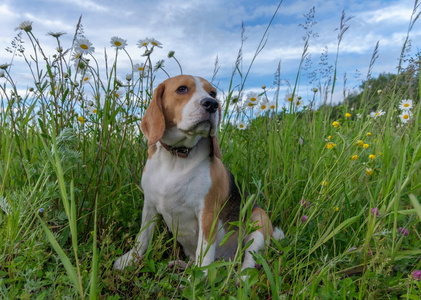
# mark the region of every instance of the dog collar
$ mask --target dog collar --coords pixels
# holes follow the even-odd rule
[[[175,155],[181,158],[186,158],[189,156],[190,152],[193,148],[183,147],[174,147],[167,145],[161,141],[160,142],[164,149],[165,149],[171,153],[173,155]]]

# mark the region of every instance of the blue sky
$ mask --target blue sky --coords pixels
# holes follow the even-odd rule
[[[278,1],[232,0],[215,0],[211,1],[193,0],[121,0],[117,1],[69,0],[1,0],[0,5],[0,63],[10,63],[12,55],[4,50],[11,42],[16,33],[15,28],[23,21],[33,21],[33,33],[38,37],[45,51],[51,55],[55,52],[54,38],[45,34],[50,31],[63,31],[68,33],[61,38],[65,48],[70,47],[76,24],[81,14],[86,37],[94,44],[96,60],[103,60],[105,47],[109,55],[113,50],[110,45],[110,37],[117,36],[127,39],[127,50],[135,63],[144,61],[140,56],[144,52],[136,46],[137,40],[152,36],[164,45],[151,56],[153,60],[165,59],[165,68],[170,75],[179,75],[178,67],[175,62],[166,58],[168,51],[173,50],[185,73],[212,79],[215,59],[218,55],[220,69],[216,80],[221,88],[226,91],[241,42],[241,24],[244,23],[246,40],[243,50],[243,69],[246,70],[277,6]],[[338,28],[343,9],[347,16],[355,16],[348,23],[350,27],[345,34],[340,47],[335,101],[342,101],[343,77],[347,73],[347,88],[350,92],[365,77],[375,45],[379,40],[379,56],[373,70],[374,76],[382,72],[395,72],[402,46],[406,36],[414,2],[410,0],[387,1],[383,0],[366,1],[360,0],[317,0],[313,1],[295,0],[284,0],[270,28],[266,45],[256,59],[246,84],[246,90],[261,91],[261,85],[272,86],[276,69],[281,60],[281,78],[294,82],[303,49],[302,36],[306,33],[299,24],[304,24],[306,15],[314,5],[315,13],[313,32],[319,36],[310,39],[309,48],[313,70],[317,71],[323,49],[328,46],[328,64],[333,64],[336,52]],[[12,68],[12,75],[23,88],[31,85],[30,77],[22,59],[15,58]],[[306,72],[302,72],[298,93],[305,99],[311,98],[312,85],[308,83]],[[416,23],[410,34],[412,49],[410,54],[414,54],[420,46],[421,25]],[[129,71],[129,60],[121,56],[119,77],[124,78]],[[281,98],[289,90],[285,83],[281,90]],[[165,79],[166,75],[162,72],[157,75],[157,81]],[[356,79],[356,69],[362,74]]]

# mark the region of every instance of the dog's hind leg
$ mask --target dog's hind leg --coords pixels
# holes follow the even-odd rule
[[[277,237],[281,235],[277,227],[274,232],[271,222],[268,216],[263,209],[257,206],[253,210],[251,216],[250,222],[252,223],[256,222],[256,225],[259,229],[246,236],[244,240],[244,244],[246,244],[250,241],[253,240],[252,244],[245,250],[244,258],[241,270],[248,268],[255,268],[255,261],[252,255],[252,252],[256,252],[265,248],[265,246],[269,245],[271,236],[276,233]]]

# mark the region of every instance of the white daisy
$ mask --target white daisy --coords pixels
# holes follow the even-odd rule
[[[92,115],[96,113],[97,112],[97,108],[93,106],[89,106],[86,111],[88,115]]]
[[[249,98],[245,103],[244,101],[243,109],[250,109],[258,104],[256,102],[252,102]]]
[[[25,21],[23,22],[19,25],[20,26],[15,29],[17,30],[24,30],[26,32],[30,32],[32,29],[32,22],[30,21]]]
[[[142,62],[141,64],[138,63],[133,66],[133,71],[136,72],[143,72],[145,70],[145,66]]]
[[[249,108],[254,106],[257,105],[260,99],[258,98],[260,98],[257,93],[253,92],[249,92],[246,99],[246,107],[250,107]]]
[[[292,94],[289,93],[285,95],[285,101],[291,103],[295,102],[294,101],[294,99],[292,95]]]
[[[376,118],[384,115],[386,113],[382,110],[378,111],[377,114],[376,112],[374,117]]]
[[[155,39],[154,38],[150,38],[149,41],[152,45],[158,47],[158,48],[162,48],[162,43],[161,43]]]
[[[67,33],[63,32],[53,32],[51,31],[46,34],[49,35],[53,37],[58,38],[63,35]]]
[[[302,97],[300,96],[296,97],[294,100],[294,104],[297,106],[301,106],[303,104]]]
[[[74,59],[74,66],[77,71],[83,74],[84,73],[85,73],[88,66],[88,61],[81,57],[77,59]]]
[[[146,39],[142,39],[137,42],[137,44],[139,48],[146,47],[150,42],[150,41],[147,37]]]
[[[269,103],[268,102],[268,106],[270,110],[275,110],[276,108],[276,103],[277,102],[273,101]]]
[[[0,69],[5,70],[12,64],[4,63],[2,64],[0,64]]]
[[[400,118],[402,123],[406,123],[411,119],[412,115],[411,111],[409,110],[403,110],[401,114],[402,115],[399,115]]]
[[[86,83],[89,82],[92,77],[90,73],[85,73],[82,77],[82,83]]]
[[[154,68],[155,71],[164,67],[164,60],[159,60],[156,64]]]
[[[92,46],[93,44],[86,38],[81,38],[75,40],[74,48],[77,53],[86,54],[92,54],[95,50],[96,49]]]
[[[82,54],[77,52],[74,52],[72,55],[71,60],[77,60],[82,59]]]
[[[124,49],[127,44],[127,40],[125,40],[121,38],[115,36],[111,38],[111,45],[112,47],[116,47],[118,49]]]
[[[403,99],[405,100],[401,100],[399,107],[399,109],[403,110],[407,110],[412,108],[413,106],[413,101],[409,99]]]
[[[245,130],[247,126],[245,125],[247,124],[242,121],[241,121],[237,124],[237,128],[241,130]]]
[[[113,92],[113,95],[118,98],[120,98],[126,95],[126,91],[122,88],[119,88]]]
[[[270,109],[269,102],[265,100],[266,101],[262,101],[259,105],[260,112],[263,113]]]

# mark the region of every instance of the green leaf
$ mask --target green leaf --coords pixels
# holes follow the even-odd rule
[[[317,241],[311,250],[310,249],[309,255],[314,252],[317,248],[323,244],[343,229],[349,226],[357,220],[359,219],[363,211],[358,215],[344,221],[338,226],[336,227],[332,230],[334,224],[339,214],[334,219],[329,227],[326,231],[324,235]]]
[[[39,216],[40,215],[36,215],[40,222],[40,223],[44,230],[48,239],[54,250],[55,250],[59,257],[66,270],[67,274],[78,291],[82,296],[83,291],[81,291],[77,274],[74,267],[65,253],[58,243],[54,236],[50,230]]]
[[[419,202],[416,197],[412,194],[410,194],[409,197],[411,202],[414,207],[415,211],[418,215],[421,220],[421,206]]]
[[[91,274],[90,299],[97,299],[96,294],[97,296],[97,286],[98,268],[98,264],[97,243],[97,199],[96,197],[95,206],[94,222],[93,243],[93,251],[92,266]]]
[[[237,231],[232,230],[230,231],[226,234],[225,235],[221,241],[219,245],[220,247],[224,245],[232,234],[233,234]]]

